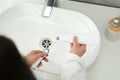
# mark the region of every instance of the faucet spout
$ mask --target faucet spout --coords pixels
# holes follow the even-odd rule
[[[55,3],[55,0],[45,0],[44,9],[43,7],[42,16],[45,17],[50,17],[51,14]]]

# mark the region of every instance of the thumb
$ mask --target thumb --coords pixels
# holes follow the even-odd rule
[[[36,57],[37,58],[42,57],[47,53],[43,52],[40,52],[35,55]]]
[[[77,36],[74,36],[73,39],[73,44],[74,46],[78,44]]]

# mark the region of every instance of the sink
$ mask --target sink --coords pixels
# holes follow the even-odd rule
[[[4,35],[12,39],[16,44],[22,55],[25,56],[30,50],[37,49],[42,49],[40,46],[40,42],[43,37],[46,36],[50,36],[62,34],[62,35],[71,34],[92,34],[95,36],[95,40],[94,44],[87,44],[87,50],[85,54],[85,55],[82,56],[81,59],[84,63],[86,68],[88,68],[94,62],[96,58],[99,53],[100,47],[100,35],[98,30],[96,26],[91,19],[90,19],[86,16],[84,14],[68,10],[66,10],[58,8],[54,8],[52,15],[48,18],[42,17],[41,15],[43,7],[42,5],[32,4],[25,3],[20,5],[14,6],[10,8],[1,14],[0,19],[0,34]],[[48,57],[50,62],[46,63],[43,62],[43,66],[34,73],[39,76],[39,78],[44,76],[46,77],[43,73],[47,74],[47,75],[49,79],[42,79],[45,80],[53,80],[53,76],[54,78],[54,80],[59,80],[60,75],[61,71],[61,66],[65,59],[66,54],[69,53],[69,43],[62,43],[60,42],[56,43],[51,47],[50,52]],[[50,72],[50,77],[49,75]]]
[[[0,14],[7,9],[12,5],[12,1],[10,0],[0,0]]]

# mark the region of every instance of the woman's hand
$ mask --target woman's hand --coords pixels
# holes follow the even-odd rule
[[[29,66],[30,66],[37,61],[37,59],[44,56],[45,54],[46,56],[46,53],[40,50],[32,50],[32,51],[28,53],[25,57],[25,60]],[[48,62],[48,59],[46,58],[44,58],[44,61]],[[38,67],[42,66],[42,63],[40,63],[39,62]]]

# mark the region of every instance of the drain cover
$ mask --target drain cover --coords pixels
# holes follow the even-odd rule
[[[52,45],[52,41],[49,37],[45,37],[41,39],[40,43],[40,47],[44,48],[42,49],[47,49]]]

